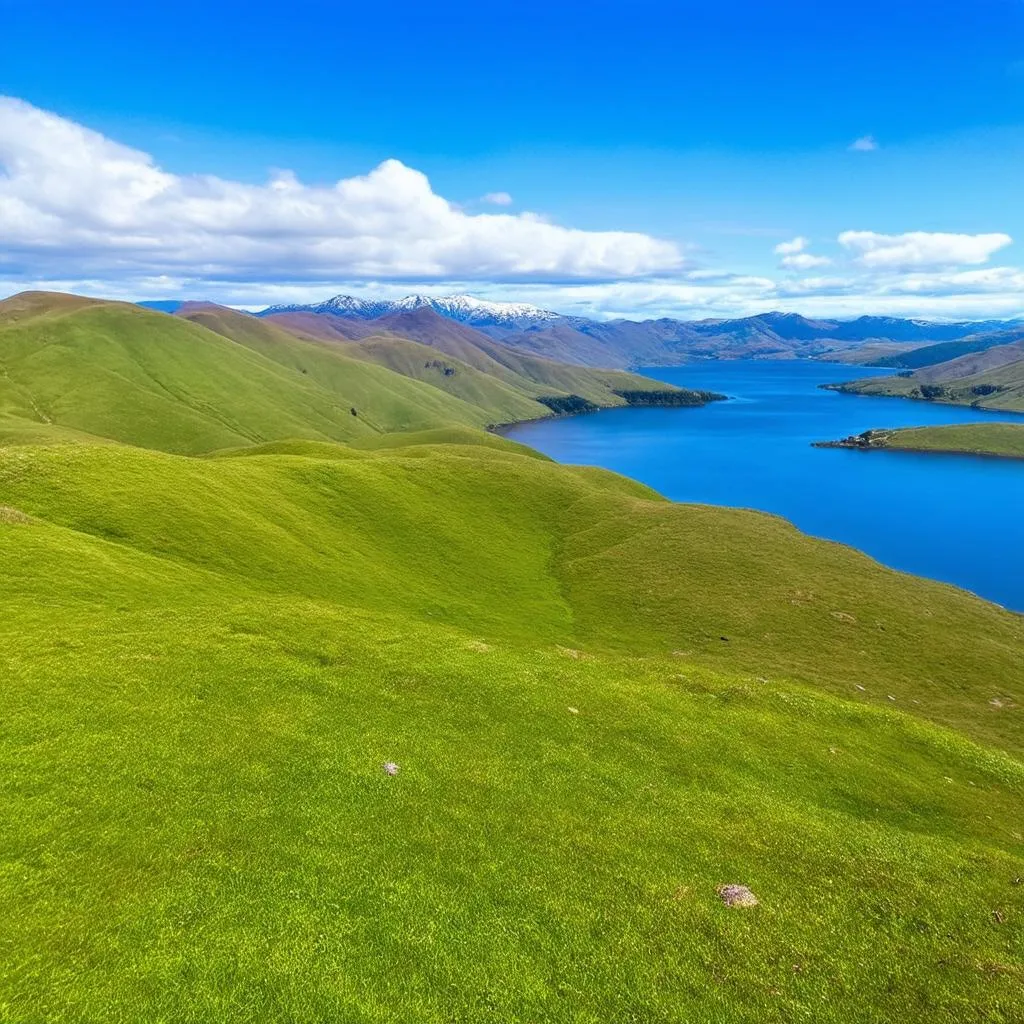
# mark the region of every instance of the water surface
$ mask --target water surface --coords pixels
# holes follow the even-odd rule
[[[811,441],[836,439],[868,429],[998,420],[1024,422],[1024,415],[989,412],[901,399],[843,395],[818,389],[818,384],[892,372],[803,361],[724,361],[642,371],[661,381],[726,393],[731,399],[701,408],[622,408],[589,415],[518,425],[506,433],[562,462],[603,466],[642,481],[673,500],[752,508],[782,515],[810,534],[850,544],[892,567],[955,584],[1018,611],[1024,611],[1024,462],[964,456],[812,448]]]

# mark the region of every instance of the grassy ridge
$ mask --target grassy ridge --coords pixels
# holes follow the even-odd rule
[[[834,390],[859,394],[903,397],[1007,411],[1024,412],[1024,359],[1016,353],[1024,351],[1019,344],[988,349],[983,355],[994,358],[996,354],[1006,352],[1006,358],[1013,357],[1013,361],[985,369],[972,370],[972,355],[960,356],[957,360],[926,367],[909,376],[871,378],[831,386]]]
[[[119,440],[168,451],[195,453],[279,438],[305,437],[322,440],[351,440],[390,430],[422,429],[444,422],[482,427],[487,415],[430,387],[338,355],[318,380],[298,370],[299,352],[274,350],[275,359],[251,346],[243,346],[186,320],[124,304],[100,302],[53,303],[53,296],[39,296],[35,303],[19,298],[0,304],[0,409],[4,417]],[[320,349],[309,344],[307,356],[313,361]]]
[[[626,404],[622,392],[685,392],[637,375],[615,370],[597,370],[522,354],[466,326],[447,320],[427,308],[383,320],[379,327],[367,325],[367,334],[356,342],[336,333],[336,318],[305,315],[256,318],[219,307],[203,306],[179,310],[181,314],[243,344],[253,344],[252,339],[263,338],[260,351],[290,348],[282,336],[319,340],[329,351],[373,362],[405,376],[423,381],[477,405],[489,412],[491,422],[508,422],[550,415],[551,410],[535,400],[542,398],[575,396],[602,408]],[[702,404],[706,397],[694,394],[695,404]],[[331,359],[327,352],[321,352],[321,360]]]
[[[811,541],[770,516],[673,505],[621,477],[537,460],[496,438],[449,430],[370,451],[307,442],[270,445],[248,456],[196,460],[115,446],[6,449],[0,459],[0,527],[5,714],[0,743],[4,932],[0,940],[0,1002],[7,1020],[207,1020],[510,1021],[849,1020],[1011,1021],[1020,1006],[1022,920],[1024,773],[1020,761],[979,743],[1020,751],[1022,620],[952,589],[891,573],[842,547]],[[750,884],[762,902],[754,911],[727,911],[713,893],[723,881]]]

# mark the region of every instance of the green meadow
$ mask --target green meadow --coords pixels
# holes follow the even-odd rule
[[[1024,619],[951,587],[897,573],[846,547],[807,538],[781,519],[752,512],[670,503],[639,484],[600,470],[562,466],[481,429],[500,406],[526,415],[524,387],[479,371],[421,380],[419,350],[393,344],[385,358],[285,332],[238,340],[181,317],[39,297],[0,302],[0,666],[4,683],[0,735],[0,1020],[7,1022],[246,1022],[680,1024],[694,1022],[1016,1022],[1024,1016]],[[759,905],[727,908],[715,890],[726,883],[750,886]]]
[[[985,455],[1012,458],[1024,458],[1024,423],[975,423],[943,426],[904,429],[886,432],[883,447],[912,450]]]

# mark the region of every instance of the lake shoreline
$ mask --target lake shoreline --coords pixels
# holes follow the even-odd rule
[[[625,400],[623,405],[602,406],[594,404],[594,407],[562,412],[552,410],[551,415],[488,425],[485,430],[498,436],[505,436],[508,431],[516,428],[533,424],[590,416],[598,413],[627,408],[642,409],[658,408],[671,409],[691,409],[702,408],[713,403],[726,402],[734,397],[726,394],[679,386],[674,389],[652,389],[648,392],[630,392],[639,395],[646,394],[668,396],[677,393],[681,396],[695,396],[699,400],[675,401],[661,401]]]
[[[1024,410],[1007,406],[989,405],[981,405],[974,401],[960,401],[944,396],[930,397],[920,394],[890,390],[884,391],[865,390],[867,386],[874,382],[870,377],[847,382],[823,383],[817,386],[822,390],[862,398],[889,398],[900,399],[918,404],[967,409],[986,415],[1024,415]],[[879,381],[889,379],[880,376]]]
[[[610,408],[600,416],[545,417],[533,423],[504,426],[498,432],[563,463],[598,466],[637,480],[674,502],[752,509],[785,518],[806,534],[852,546],[894,569],[956,585],[1019,613],[1024,610],[1024,523],[1015,511],[1024,506],[1024,479],[1019,460],[973,454],[971,459],[850,459],[828,454],[829,439],[852,437],[880,423],[892,429],[985,424],[988,435],[998,420],[1024,424],[1023,414],[926,402],[894,402],[890,396],[858,395],[855,402],[820,384],[864,376],[870,369],[800,361],[731,361],[663,368],[640,368],[644,374],[667,383],[726,393],[732,400],[686,410]],[[988,449],[993,440],[963,435],[921,442],[938,454],[958,454],[960,449]],[[917,447],[917,436],[904,436],[899,451]],[[958,452],[936,452],[946,439]],[[1016,450],[1016,444],[1000,442],[995,451]]]

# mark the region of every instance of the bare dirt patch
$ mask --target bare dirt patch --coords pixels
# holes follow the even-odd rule
[[[18,510],[11,507],[0,505],[0,523],[13,524],[27,524],[31,522],[31,518]]]

